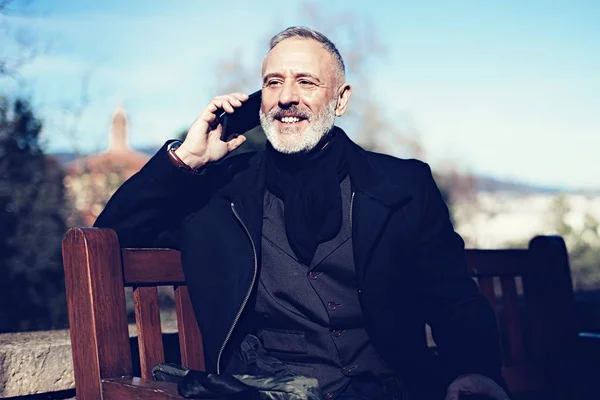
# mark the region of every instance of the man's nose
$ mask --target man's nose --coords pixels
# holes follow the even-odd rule
[[[296,91],[295,85],[286,82],[283,86],[279,95],[279,106],[284,107],[289,106],[294,104],[298,104],[299,100],[299,97]]]

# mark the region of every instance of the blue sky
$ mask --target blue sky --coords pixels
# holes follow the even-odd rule
[[[26,28],[43,51],[21,71],[21,84],[9,79],[0,80],[0,91],[30,96],[45,121],[45,135],[50,151],[76,149],[95,151],[106,147],[108,123],[115,107],[123,102],[130,116],[132,145],[137,146],[156,146],[188,126],[218,90],[225,78],[215,69],[219,60],[238,56],[249,69],[256,69],[254,88],[260,85],[260,64],[268,37],[287,26],[309,24],[320,30],[342,13],[351,13],[361,21],[368,21],[387,51],[367,65],[373,92],[392,121],[411,121],[425,145],[425,160],[441,169],[449,161],[468,171],[532,183],[578,188],[600,188],[600,167],[596,156],[600,151],[600,1],[488,1],[330,1],[318,6],[323,20],[315,25],[302,11],[307,2],[266,0],[214,2],[204,1],[91,1],[31,0],[24,13],[11,13],[3,25],[14,31]],[[88,102],[76,132],[62,110],[70,104],[78,104],[85,75],[89,77]],[[11,53],[10,43],[0,39],[0,53]],[[352,45],[341,40],[342,53]]]

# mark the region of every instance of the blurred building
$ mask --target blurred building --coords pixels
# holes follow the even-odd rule
[[[65,183],[73,210],[69,223],[70,226],[77,225],[91,226],[104,207],[109,198],[124,181],[140,170],[149,159],[149,155],[134,150],[129,147],[129,134],[127,113],[123,107],[117,107],[113,115],[109,131],[109,145],[106,151],[75,159],[67,164],[65,168],[66,172]]]

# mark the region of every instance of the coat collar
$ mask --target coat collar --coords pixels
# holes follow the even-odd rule
[[[258,152],[245,153],[231,157],[220,162],[214,166],[216,173],[216,179],[220,181],[217,192],[231,201],[238,201],[256,195],[256,192],[263,192],[265,185],[265,155],[264,151],[256,151]]]
[[[349,169],[352,183],[357,192],[361,192],[366,196],[376,201],[389,208],[395,208],[405,202],[410,201],[411,195],[403,186],[399,186],[396,182],[392,182],[382,171],[373,166],[369,158],[367,151],[350,140],[348,159]]]
[[[233,157],[220,163],[220,178],[224,184],[220,185],[219,193],[233,202],[242,201],[246,198],[256,196],[260,192],[261,200],[264,192],[266,176],[265,155],[264,150],[251,153],[242,154]],[[373,166],[369,159],[368,152],[349,139],[349,152],[348,156],[349,169],[353,187],[358,191],[390,208],[394,208],[411,198],[410,193],[396,183],[389,180],[385,174]],[[342,128],[334,127],[340,133],[346,135]]]

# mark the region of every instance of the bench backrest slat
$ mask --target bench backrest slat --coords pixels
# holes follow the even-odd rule
[[[496,296],[494,288],[494,277],[482,277],[477,279],[478,284],[480,289],[480,291],[487,300],[491,304],[492,308],[496,309]]]
[[[524,333],[522,327],[522,319],[523,313],[521,313],[519,305],[519,299],[516,287],[515,278],[508,276],[501,276],[502,295],[504,308],[504,314],[508,336],[508,343],[510,358],[505,364],[510,365],[519,365],[524,363],[526,359],[524,349]]]
[[[141,374],[143,379],[152,379],[152,368],[159,363],[164,363],[164,352],[163,347],[158,296],[158,291],[156,287],[136,287],[133,292],[134,300],[134,306],[138,336],[138,342],[140,357]]]
[[[202,338],[192,306],[187,286],[177,286],[174,291],[175,297],[180,348],[182,365],[194,370],[205,370],[203,347]]]

